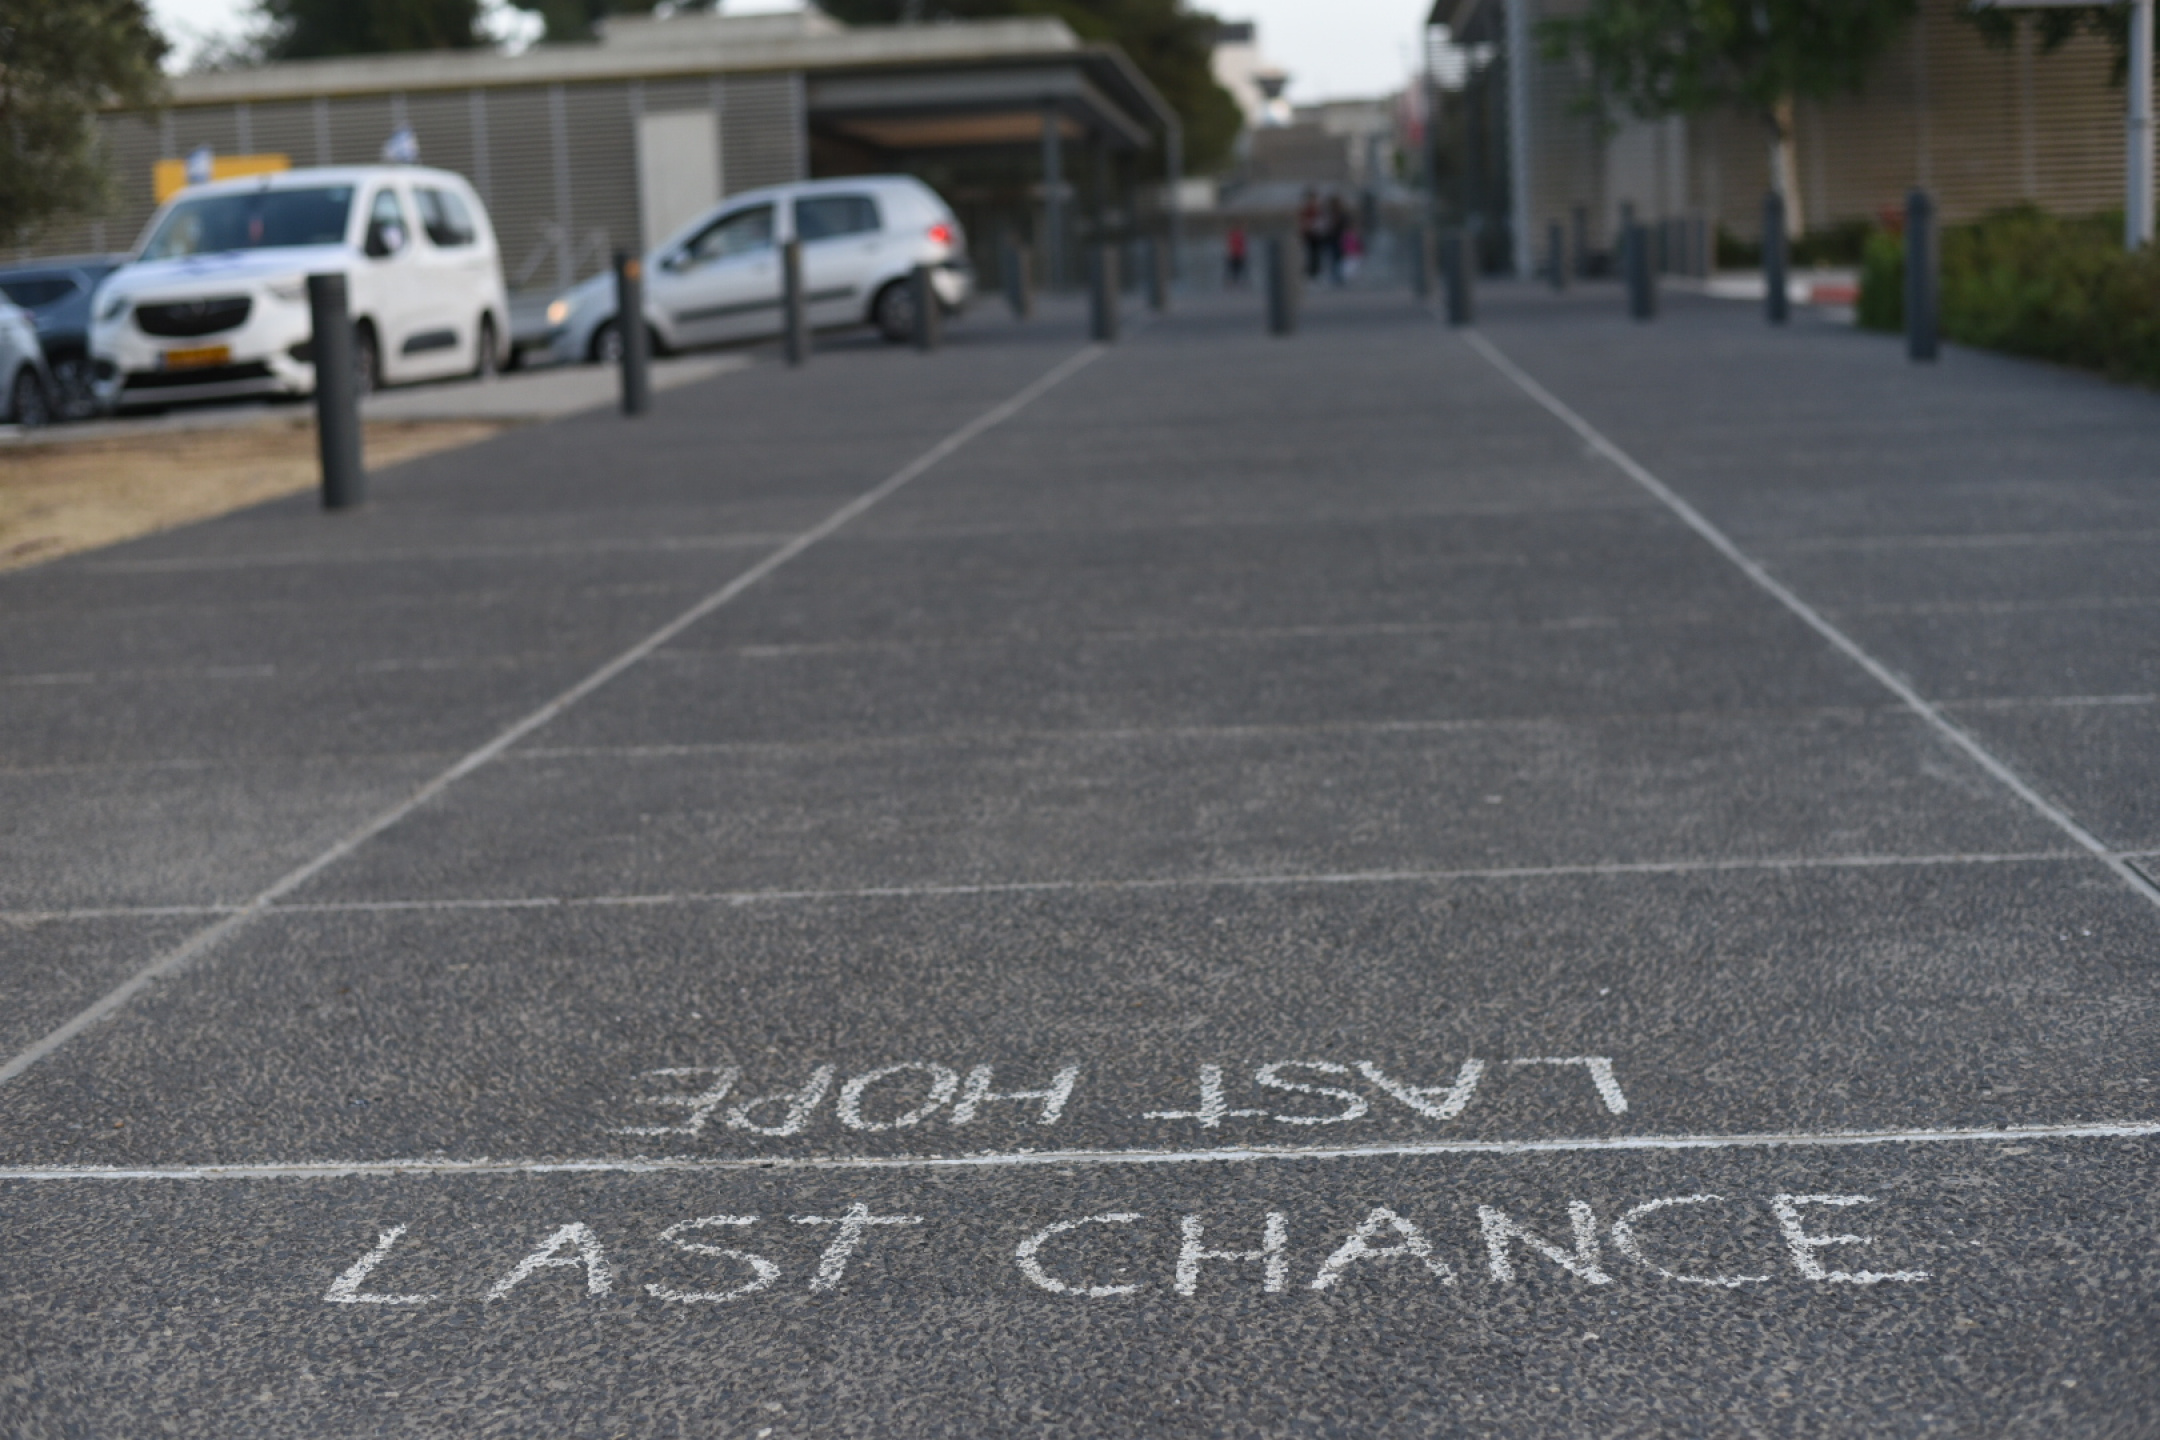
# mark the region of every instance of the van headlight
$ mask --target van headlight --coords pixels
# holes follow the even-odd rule
[[[571,312],[571,305],[567,298],[558,298],[549,304],[545,313],[547,323],[551,326],[559,326],[565,323]]]
[[[304,302],[309,297],[306,281],[303,279],[269,284],[265,287],[272,298],[283,303],[291,304]]]
[[[130,299],[123,294],[109,300],[102,309],[99,316],[101,322],[110,323],[118,320],[128,311]]]

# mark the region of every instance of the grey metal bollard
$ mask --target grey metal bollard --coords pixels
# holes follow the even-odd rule
[[[1262,244],[1266,274],[1268,331],[1271,335],[1286,336],[1294,334],[1297,327],[1297,301],[1298,273],[1289,243],[1282,235],[1268,235]]]
[[[1765,284],[1765,316],[1769,324],[1782,325],[1788,322],[1790,298],[1786,259],[1786,210],[1783,195],[1769,191],[1764,199],[1762,243],[1762,266]]]
[[[812,347],[803,279],[803,256],[801,240],[789,239],[782,247],[782,287],[783,333],[786,364],[798,368],[807,361]]]
[[[1117,246],[1099,242],[1089,250],[1090,307],[1090,333],[1093,341],[1106,344],[1117,342],[1119,331],[1119,256]]]
[[[1648,228],[1638,221],[1627,228],[1624,241],[1630,317],[1640,322],[1647,322],[1655,318],[1657,311],[1656,277]]]
[[[365,472],[362,455],[354,342],[345,275],[319,274],[307,278],[312,325],[309,353],[314,367],[323,507],[330,510],[352,508],[365,500]]]
[[[1926,191],[1915,189],[1907,196],[1905,235],[1905,314],[1908,356],[1914,362],[1930,362],[1938,359],[1937,235],[1932,198]]]
[[[1143,254],[1147,303],[1151,312],[1159,316],[1168,310],[1170,282],[1169,247],[1161,237],[1149,237],[1143,243]]]
[[[1032,257],[1028,246],[1008,241],[1003,248],[1001,262],[1006,300],[1015,320],[1029,319],[1033,312],[1033,289],[1030,269]]]
[[[1548,282],[1555,292],[1565,291],[1567,284],[1567,263],[1563,227],[1559,221],[1551,221],[1547,228],[1548,270]]]
[[[1467,234],[1462,229],[1451,229],[1444,234],[1441,241],[1441,268],[1445,291],[1447,324],[1456,327],[1470,326],[1473,322],[1471,259],[1472,247]]]
[[[918,263],[910,274],[910,297],[913,311],[912,324],[914,348],[919,352],[928,353],[938,348],[942,339],[942,307],[934,285],[932,266]]]
[[[616,287],[616,323],[620,340],[621,409],[626,416],[646,414],[650,406],[649,337],[643,318],[642,293],[642,261],[626,251],[617,251],[614,256]]]

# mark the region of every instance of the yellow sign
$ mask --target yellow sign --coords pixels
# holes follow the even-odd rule
[[[286,171],[292,168],[290,158],[285,154],[266,153],[247,155],[217,155],[212,157],[212,180],[221,180]],[[183,159],[166,159],[155,162],[153,177],[155,200],[159,205],[187,186],[187,161]]]

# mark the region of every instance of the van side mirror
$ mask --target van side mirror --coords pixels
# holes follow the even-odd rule
[[[402,227],[392,224],[370,224],[364,248],[367,255],[372,258],[385,258],[395,254],[404,248],[405,239]]]

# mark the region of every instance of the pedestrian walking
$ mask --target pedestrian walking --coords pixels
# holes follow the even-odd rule
[[[1344,279],[1342,268],[1344,241],[1350,227],[1349,211],[1339,194],[1330,193],[1326,201],[1321,221],[1321,246],[1326,274],[1331,284],[1339,287]]]
[[[1308,279],[1316,279],[1320,276],[1323,257],[1325,217],[1317,192],[1309,188],[1303,194],[1297,214],[1298,231],[1304,248],[1305,272]]]
[[[1224,240],[1225,283],[1228,289],[1243,289],[1246,280],[1248,260],[1248,241],[1242,225],[1233,221],[1226,230]]]
[[[1345,227],[1341,242],[1341,256],[1339,271],[1341,282],[1346,283],[1354,280],[1362,265],[1364,257],[1364,250],[1360,230],[1354,224]]]

